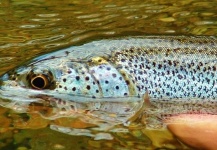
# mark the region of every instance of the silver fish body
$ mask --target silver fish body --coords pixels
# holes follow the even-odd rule
[[[182,104],[191,100],[215,102],[217,97],[217,41],[216,37],[172,36],[146,36],[144,37],[135,37],[107,40],[95,41],[79,46],[75,46],[35,58],[26,64],[7,73],[1,77],[0,94],[0,98],[8,99],[19,103],[44,99],[49,100],[60,99],[67,102],[71,101],[82,102],[103,102],[107,105],[100,105],[100,109],[104,111],[111,111],[117,113],[130,111],[135,103],[140,106],[143,101],[142,96],[147,92],[151,103],[160,104],[165,101],[172,102],[169,106],[176,105],[175,102]],[[116,103],[134,103],[126,106],[122,105],[115,107]],[[136,107],[133,111],[136,112],[140,107]],[[169,114],[173,112],[168,110]],[[93,109],[97,109],[96,105]],[[90,103],[85,105],[91,105]]]

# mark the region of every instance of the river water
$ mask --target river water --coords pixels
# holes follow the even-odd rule
[[[79,45],[90,41],[108,38],[141,35],[217,35],[217,11],[216,13],[217,0],[210,1],[206,0],[184,0],[180,1],[174,0],[148,0],[144,1],[140,0],[107,0],[103,1],[99,0],[58,0],[54,1],[38,0],[21,1],[19,0],[0,0],[0,75],[36,56],[66,47],[74,45]],[[127,132],[112,133],[113,139],[109,140],[97,140],[91,137],[83,136],[73,136],[50,130],[48,126],[53,122],[43,119],[38,114],[18,114],[6,108],[0,108],[0,149],[10,150],[11,149],[24,150],[28,149],[37,150],[60,149],[74,150],[85,149],[116,149],[120,150],[137,149],[189,149],[182,144],[170,133],[166,130],[147,130],[143,128],[131,129]],[[87,124],[77,121],[63,120],[59,119],[54,122],[75,127],[85,128]]]

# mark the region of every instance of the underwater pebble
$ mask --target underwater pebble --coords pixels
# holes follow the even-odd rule
[[[28,150],[28,148],[24,147],[19,147],[15,150]]]
[[[209,26],[200,26],[195,28],[189,33],[196,35],[201,35],[205,32],[207,31],[208,27]]]
[[[198,21],[194,23],[194,24],[198,26],[201,25],[205,25],[214,24],[214,22],[212,21]]]
[[[134,147],[134,142],[132,141],[126,141],[126,143],[127,145],[132,147],[133,145]]]
[[[119,134],[117,131],[116,135],[119,137],[127,139],[131,137],[127,134],[123,132],[119,132]]]
[[[158,20],[165,22],[174,22],[175,20],[176,19],[172,17],[169,17],[165,18],[161,18]]]
[[[173,30],[166,30],[165,33],[175,33],[177,31]]]
[[[135,149],[142,150],[148,150],[147,146],[145,145],[135,145]],[[149,149],[150,149],[150,148],[149,147]]]
[[[139,137],[143,135],[143,133],[141,131],[137,130],[133,131],[132,130],[132,135],[135,137]]]
[[[110,148],[114,146],[114,143],[111,143],[107,142],[103,144],[105,145],[105,146]]]
[[[212,16],[216,14],[209,12],[205,12],[200,14],[203,16]]]
[[[182,12],[177,12],[173,13],[173,15],[171,16],[176,17],[182,17],[187,16],[191,14],[189,11],[180,11]]]
[[[95,135],[94,140],[102,140],[103,139],[107,140],[111,140],[114,138],[110,135],[112,134],[106,133],[99,133]]]
[[[96,148],[101,148],[101,143],[97,142],[99,141],[94,141],[90,140],[89,142],[88,140],[88,144]]]
[[[65,149],[65,146],[64,146],[60,144],[56,144],[52,147],[54,147],[54,149],[58,150]]]
[[[198,1],[199,2],[195,1],[196,2],[191,5],[194,7],[202,7],[205,11],[206,8],[210,8],[213,7],[212,4],[213,6],[212,2],[207,1],[207,2],[200,1],[202,2]]]

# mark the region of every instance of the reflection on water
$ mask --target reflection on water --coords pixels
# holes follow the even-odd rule
[[[170,0],[171,1],[163,0],[131,1],[109,0],[105,1],[95,0],[82,1],[76,0],[71,1],[65,0],[57,1],[35,0],[24,1],[16,0],[11,1],[7,0],[1,0],[0,5],[0,75],[12,68],[39,54],[48,52],[59,49],[63,47],[80,44],[88,41],[111,37],[156,34],[213,35],[217,35],[216,9],[217,1],[182,0],[184,1]],[[141,128],[135,130],[130,128],[129,132],[112,133],[115,139],[108,141],[97,141],[91,138],[71,136],[55,132],[44,127],[52,123],[42,119],[39,116],[30,114],[22,116],[13,113],[6,109],[1,108],[0,112],[1,124],[0,148],[13,149],[20,147],[36,149],[48,149],[48,147],[53,147],[50,149],[101,149],[102,147],[106,149],[139,149],[163,147],[168,148],[185,148],[167,131],[151,131]],[[24,121],[26,116],[31,119],[28,123]],[[70,142],[64,141],[69,138]]]

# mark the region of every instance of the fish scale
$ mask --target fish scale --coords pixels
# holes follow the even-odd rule
[[[151,98],[161,98],[165,97],[172,98],[215,98],[217,88],[216,85],[216,59],[212,60],[195,60],[195,54],[188,56],[188,60],[182,59],[183,55],[186,55],[186,49],[179,49],[179,53],[175,54],[182,58],[175,58],[168,57],[165,49],[158,55],[154,55],[153,53],[157,54],[161,50],[160,48],[152,50],[144,48],[132,48],[129,50],[124,50],[116,55],[115,53],[115,58],[112,58],[113,63],[117,65],[121,65],[123,70],[129,74],[134,74],[130,76],[135,82],[138,92],[143,94],[148,90]],[[194,51],[200,51],[199,47],[198,49]],[[144,54],[146,55],[141,55],[141,53]],[[207,59],[205,54],[205,59]]]

